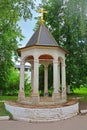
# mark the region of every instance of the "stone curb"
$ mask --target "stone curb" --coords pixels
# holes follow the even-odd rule
[[[87,109],[83,110],[80,110],[80,113],[83,114],[87,114]]]
[[[78,103],[73,104],[69,106],[60,107],[56,108],[58,107],[50,108],[32,108],[34,109],[30,108],[26,108],[13,105],[13,106],[9,104],[5,103],[5,106],[8,111],[13,115],[13,119],[16,120],[21,120],[25,121],[23,120],[30,122],[51,122],[65,119],[70,118],[77,115],[79,111],[78,107]]]
[[[9,116],[0,116],[0,121],[7,120],[11,119],[10,118]]]

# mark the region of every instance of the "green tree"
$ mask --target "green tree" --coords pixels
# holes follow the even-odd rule
[[[20,75],[18,70],[13,67],[13,69],[12,67],[9,71],[10,74],[8,75],[8,79],[6,83],[6,85],[3,91],[3,94],[6,95],[17,95],[18,94],[19,86]]]
[[[20,74],[17,68],[16,70],[14,67],[12,67],[9,72],[8,79],[5,86],[4,90],[2,92],[3,95],[18,95],[19,87],[20,78]],[[29,77],[25,72],[24,78],[25,76],[24,80],[25,92],[25,94],[29,96],[31,91],[31,87],[29,81]]]
[[[62,31],[66,31],[63,33],[63,37],[67,40],[65,40],[64,47],[69,51],[69,55],[67,55],[66,61],[67,67],[66,65],[67,79],[67,84],[76,85],[78,87],[82,84],[86,83],[86,79],[87,71],[86,73],[87,57],[86,49],[87,47],[87,43],[85,39],[86,37],[86,24],[87,26],[86,19],[86,6],[87,4],[85,0],[84,1],[80,0],[69,0],[68,3],[66,3],[65,13],[64,18],[64,22],[65,22],[63,27],[62,30]]]
[[[32,9],[34,8],[34,0],[30,1],[32,0],[25,0],[27,1],[21,0],[0,0],[0,89],[4,89],[2,88],[5,87],[6,82],[7,82],[10,69],[12,66],[13,65],[12,60],[12,56],[16,54],[17,52],[18,45],[18,41],[22,40],[23,38],[20,27],[19,28],[18,21],[19,23],[20,19],[22,19],[26,20],[32,17],[31,10]]]
[[[70,0],[66,2],[63,0],[42,0],[42,4],[38,7],[42,7],[49,12],[45,16],[46,24],[56,40],[58,44],[66,49],[69,53],[66,58],[66,64],[67,84],[76,85],[78,88],[81,84],[86,83],[87,83],[87,46],[87,35],[86,31],[87,27],[87,20],[86,16],[87,4],[86,0]]]

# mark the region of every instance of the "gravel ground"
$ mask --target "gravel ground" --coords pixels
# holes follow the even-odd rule
[[[5,121],[0,121],[0,130],[87,130],[87,116],[86,114],[84,115],[78,115],[74,117],[68,119],[55,122],[45,123],[31,123],[20,121],[11,121],[13,120]]]

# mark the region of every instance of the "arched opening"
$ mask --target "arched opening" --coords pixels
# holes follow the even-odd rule
[[[25,71],[24,76],[24,87],[25,95],[26,97],[31,95],[32,85],[32,66],[34,58],[31,54],[30,56],[25,57],[24,60],[24,64],[25,62],[24,67],[24,73]]]
[[[62,57],[59,57],[58,59],[59,67],[58,65],[59,69],[59,92],[62,93],[62,64],[63,60]]]
[[[50,65],[49,63],[48,70],[48,92],[49,96],[52,96],[53,92],[53,63],[51,63]]]
[[[49,61],[47,60],[52,61],[53,59],[53,57],[51,55],[45,54],[43,56],[42,54],[39,58],[39,60],[44,60],[47,61],[45,60]]]
[[[44,65],[42,64],[40,64],[39,69],[39,94],[40,96],[44,96]]]
[[[25,63],[26,62],[30,62],[34,60],[34,57],[31,55],[24,58]]]

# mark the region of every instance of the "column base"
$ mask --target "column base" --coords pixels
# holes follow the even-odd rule
[[[49,95],[47,91],[45,94],[44,92],[44,96],[48,97]]]
[[[67,101],[67,98],[65,93],[63,93],[62,96],[62,100]]]
[[[55,103],[60,103],[60,93],[53,93],[52,97],[52,101]]]
[[[53,100],[54,104],[59,104],[66,103],[67,99],[66,100],[66,96],[62,95],[59,93],[53,93],[52,98],[52,102]]]
[[[39,96],[39,94],[35,94],[33,92],[31,96],[32,102],[32,104],[35,105],[39,104],[39,99],[40,101]]]
[[[19,91],[18,97],[18,101],[24,101],[25,99],[25,95],[24,91],[20,92]]]
[[[64,90],[61,95],[62,99],[62,100],[67,101],[67,99],[66,90]]]

